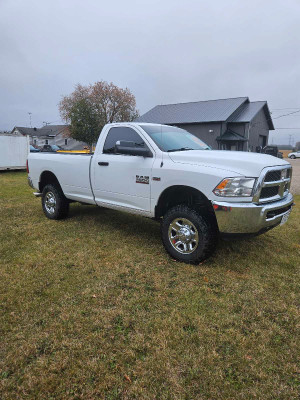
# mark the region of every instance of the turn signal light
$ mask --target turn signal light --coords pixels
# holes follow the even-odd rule
[[[222,190],[226,187],[229,181],[229,179],[225,179],[217,185],[215,189]]]

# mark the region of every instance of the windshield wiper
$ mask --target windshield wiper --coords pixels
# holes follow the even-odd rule
[[[184,151],[191,150],[195,150],[192,148],[187,147],[183,147],[181,148],[168,150],[167,152]]]

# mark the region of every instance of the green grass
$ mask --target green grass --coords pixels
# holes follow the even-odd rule
[[[297,399],[299,394],[299,277],[300,241],[299,206],[295,207],[287,224],[259,237],[237,242],[221,242],[213,258],[198,266],[181,264],[169,258],[162,247],[158,224],[150,220],[109,210],[75,204],[71,205],[70,218],[62,221],[50,221],[43,216],[39,199],[33,197],[24,172],[0,173],[0,399],[150,399],[154,400],[177,399],[183,400],[256,399]],[[299,203],[300,195],[294,199]]]

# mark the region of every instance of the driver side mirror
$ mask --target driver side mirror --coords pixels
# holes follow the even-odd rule
[[[152,152],[146,147],[144,143],[142,144],[138,144],[132,141],[117,141],[115,147],[117,155],[118,154],[123,154],[137,156],[147,157],[152,158],[153,156]]]

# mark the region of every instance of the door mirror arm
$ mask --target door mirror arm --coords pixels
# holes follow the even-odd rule
[[[117,155],[118,154],[122,154],[145,157],[152,158],[153,156],[152,152],[146,147],[138,146],[133,142],[125,141],[123,142],[121,141],[116,143],[115,147]]]

